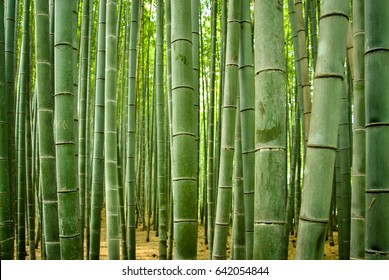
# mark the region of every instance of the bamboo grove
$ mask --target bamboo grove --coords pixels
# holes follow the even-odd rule
[[[338,259],[389,259],[389,0],[99,0],[0,0],[0,259],[36,259],[38,255],[42,259],[100,259],[102,240],[107,240],[107,259],[139,259],[136,242],[148,242],[151,235],[158,235],[158,259],[199,259],[198,244],[200,237],[207,246],[207,259],[288,259],[288,250],[295,246],[295,259],[323,259],[325,242],[338,243]],[[139,241],[136,234],[147,231],[147,239]],[[290,243],[290,237],[297,237],[297,245]]]

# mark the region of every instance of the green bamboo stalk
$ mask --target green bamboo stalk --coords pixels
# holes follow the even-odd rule
[[[155,105],[154,107],[155,100],[155,96],[153,93],[149,98],[148,114],[150,114],[149,135],[150,142],[149,147],[149,169],[148,174],[150,174],[149,178],[148,191],[148,202],[149,200],[148,209],[148,217],[147,232],[147,236],[146,241],[148,242],[150,241],[151,221],[151,217],[154,216],[154,207],[155,203],[154,196],[155,171],[154,164],[155,157],[157,154],[155,151],[156,147],[155,130]],[[155,225],[155,218],[154,223]]]
[[[254,191],[255,157],[255,110],[254,106],[255,100],[254,62],[253,56],[252,27],[250,13],[250,0],[242,0],[241,15],[241,34],[239,58],[239,73],[241,128],[242,137],[243,169],[244,181],[243,179],[244,192],[245,230],[246,234],[245,238],[246,242],[246,259],[253,259],[253,244],[254,222]]]
[[[119,211],[119,221],[120,235],[121,251],[122,259],[126,260],[128,259],[127,242],[126,221],[124,197],[123,177],[121,164],[122,162],[122,154],[119,148],[121,144],[119,143],[120,141],[118,136],[117,138],[117,142],[118,140],[117,147],[117,159],[118,187]]]
[[[207,154],[208,149],[207,144],[208,142],[207,133],[208,91],[208,79],[201,79],[201,83],[199,83],[199,105],[200,103],[199,120],[200,124],[199,125],[199,143],[200,147],[199,152],[199,192],[201,192],[201,199],[199,195],[200,215],[200,223],[204,225],[204,243],[208,245],[207,232],[208,232],[207,225],[207,169],[208,171],[207,162],[208,159]],[[200,70],[200,77],[205,77],[205,58],[204,52],[209,49],[204,47],[204,42],[203,21],[201,20],[203,16],[203,10],[200,6],[199,11],[200,15],[199,32],[199,50],[200,54],[199,58]],[[205,111],[205,114],[201,113]]]
[[[85,219],[86,233],[86,259],[89,259],[90,237],[90,229],[91,207],[91,167],[92,159],[91,155],[93,142],[92,136],[93,134],[91,117],[94,113],[92,94],[87,94],[86,125],[86,155],[85,153],[86,160],[86,172],[85,176],[86,180],[86,195],[85,201],[86,215]],[[98,12],[95,13],[93,8],[94,6],[94,1],[91,0],[89,9],[90,13],[89,17],[88,48],[87,87],[87,93],[93,92],[94,88],[92,82],[92,76],[95,76],[95,58],[92,53],[92,46],[96,40],[95,30],[94,23],[97,22],[97,18]]]
[[[105,48],[106,2],[105,0],[100,0],[99,5],[98,35],[97,42],[96,73],[95,100],[94,125],[94,134],[92,166],[91,207],[90,240],[89,259],[94,260],[99,259],[100,251],[101,227],[101,213],[103,205],[104,164],[104,116],[105,106],[104,102],[105,96],[104,90],[105,86]]]
[[[150,132],[149,130],[150,135],[149,140],[150,138],[149,157],[149,167],[148,174],[150,174],[149,178],[148,191],[148,212],[147,231],[146,242],[150,241],[151,219],[153,215],[153,202],[154,204],[153,195],[153,186],[154,186],[153,182],[155,176],[153,167],[155,154],[154,151],[154,127],[154,109],[152,106],[151,113],[151,117]],[[153,100],[149,102],[152,104],[154,99],[151,99]],[[154,221],[155,223],[155,218]]]
[[[174,259],[197,259],[197,210],[197,190],[196,169],[197,171],[196,140],[196,132],[197,124],[194,118],[194,96],[192,50],[191,0],[171,0],[171,6],[172,23],[171,32],[172,36],[171,40],[172,56],[172,108],[173,124],[172,128],[173,146],[172,158],[173,202],[174,232]]]
[[[296,257],[300,259],[322,259],[324,255],[324,246],[330,210],[333,176],[338,134],[340,111],[340,99],[343,87],[344,60],[346,55],[346,43],[348,24],[348,12],[349,4],[347,0],[341,1],[328,1],[323,3],[319,29],[320,36],[317,62],[314,81],[314,92],[315,100],[313,104],[310,128],[310,135],[308,143],[304,179],[304,194],[302,199]]]
[[[124,31],[122,47],[118,46],[118,50],[121,54],[121,59],[119,57],[119,61],[121,60],[121,66],[119,66],[120,72],[121,72],[119,80],[121,83],[119,94],[120,104],[120,112],[118,128],[119,154],[121,159],[118,165],[122,171],[120,171],[121,177],[119,177],[119,181],[125,183],[120,188],[121,192],[124,196],[126,192],[125,190],[126,188],[125,184],[126,180],[127,156],[127,141],[128,119],[128,81],[127,79],[128,75],[129,45],[130,23],[130,11],[131,5],[126,5],[124,20],[125,27],[123,29]],[[127,244],[125,249],[122,245],[122,250],[128,251]],[[127,241],[127,237],[122,238],[122,242]],[[123,237],[123,232],[127,235],[127,230],[126,230],[121,233]],[[118,24],[120,23],[120,19],[118,19]],[[124,209],[127,207],[123,205]],[[122,207],[120,211],[122,213]],[[124,226],[127,227],[127,224]],[[126,199],[125,197],[122,198]]]
[[[231,208],[232,196],[232,183],[233,163],[235,126],[236,102],[238,91],[238,66],[240,31],[240,17],[241,1],[229,1],[228,12],[227,41],[226,56],[226,67],[222,116],[220,161],[218,189],[216,209],[214,245],[212,255],[212,259],[226,259],[226,253],[227,237],[229,229],[229,217]]]
[[[364,75],[365,67],[364,59],[365,41],[364,1],[360,0],[353,1],[353,34],[354,56],[354,78],[353,82],[354,118],[353,141],[352,168],[352,191],[351,214],[350,259],[364,259],[365,255],[365,220],[366,216],[365,209],[366,167],[365,122],[365,79]]]
[[[312,62],[313,68],[315,68],[317,59],[318,45],[317,23],[317,0],[309,0],[310,8],[309,18],[310,28],[310,39],[312,50],[311,49],[312,57]]]
[[[86,171],[86,142],[87,104],[86,100],[87,98],[88,64],[89,41],[88,37],[89,31],[89,11],[90,5],[89,0],[84,0],[82,7],[81,33],[80,52],[80,66],[79,77],[78,100],[78,111],[79,116],[78,129],[79,132],[78,137],[78,176],[80,211],[80,237],[82,246],[81,247],[81,256],[84,256],[84,234],[86,210],[85,206],[86,192],[86,177],[85,179]]]
[[[50,65],[51,79],[50,88],[52,93],[54,93],[55,89],[53,88],[55,87],[54,82],[54,36],[55,22],[54,17],[55,15],[54,0],[49,0],[49,51]]]
[[[154,223],[153,227],[156,235],[158,238],[158,220],[159,222],[158,216],[159,218],[158,211],[158,192],[157,185],[158,181],[157,172],[157,152],[153,152],[152,167],[152,185],[153,191],[152,189],[153,195],[153,211]],[[156,98],[154,98],[153,101],[153,126],[152,124],[153,132],[152,130],[153,136],[153,151],[157,151],[157,129],[156,112],[156,108],[155,104],[156,102]]]
[[[71,24],[72,22],[73,28],[77,31],[72,34],[73,62],[76,67],[76,71],[73,72],[73,82],[74,102],[74,106],[75,110],[73,110],[74,124],[73,128],[74,128],[75,149],[76,165],[76,169],[78,172],[79,142],[79,105],[78,107],[79,100],[78,96],[79,96],[78,92],[79,84],[79,77],[78,73],[79,69],[78,67],[79,57],[79,49],[80,45],[78,37],[78,20],[79,5],[78,0],[73,2],[69,5],[72,5],[72,19]],[[77,188],[79,183],[78,177],[76,181],[77,183]],[[81,245],[81,237],[80,239],[80,247]]]
[[[33,91],[29,88],[31,88],[31,76],[27,74],[27,83],[26,106],[26,110],[27,108],[25,123],[26,127],[25,131],[26,151],[26,219],[27,231],[26,231],[29,250],[28,252],[29,260],[36,260],[35,247],[35,213],[35,209],[34,195],[32,183],[32,166],[33,160],[32,155],[32,151],[34,143],[32,141],[32,133],[35,131],[36,121],[32,119],[36,109],[31,103],[36,105],[34,101],[36,94],[31,94]],[[29,51],[27,57],[27,69],[28,73],[32,73],[31,56],[31,51]],[[32,31],[31,25],[28,25],[28,32],[30,38]],[[29,45],[31,42],[29,37]],[[31,24],[34,24],[33,19]]]
[[[217,186],[219,181],[220,157],[221,145],[222,107],[224,91],[225,81],[226,51],[227,29],[227,8],[228,0],[222,0],[221,13],[221,17],[220,52],[220,71],[219,84],[220,84],[217,104],[218,106],[216,124],[215,147],[214,181],[214,185]],[[215,198],[214,202],[216,203],[218,189],[219,188],[215,187]]]
[[[5,48],[4,19],[4,0],[0,0],[0,5],[0,200],[1,204],[0,211],[0,259],[4,260],[13,259],[13,247],[14,242],[13,238],[11,202],[11,188],[9,175],[10,175],[9,171],[8,136],[9,138],[8,129],[8,120],[7,115],[8,101],[9,97],[6,88]]]
[[[299,52],[298,27],[297,29],[297,17],[294,4],[294,0],[288,0],[289,19],[290,21],[292,32],[293,52],[294,50],[295,73],[296,85],[302,85],[301,78],[302,80],[301,69],[301,64],[299,59],[298,59],[300,55]],[[303,139],[306,139],[305,134],[306,133],[304,128],[306,127],[304,123],[305,119],[300,116],[304,116],[304,103],[302,90],[302,86],[297,86],[297,97],[296,95],[298,106],[297,110],[299,110],[299,119],[301,119],[303,130],[302,128]],[[304,156],[306,149],[306,143],[304,140]]]
[[[59,227],[59,231],[61,251],[61,259],[81,259],[80,250],[79,195],[76,176],[69,176],[69,174],[76,174],[77,167],[75,155],[74,102],[74,77],[76,70],[73,45],[74,36],[76,29],[73,23],[73,6],[67,1],[57,1],[54,8],[55,12],[54,56],[55,60],[54,71],[55,93],[55,101],[54,130],[56,150],[56,163]]]
[[[146,119],[146,109],[144,100],[149,93],[149,86],[147,74],[149,70],[148,64],[145,59],[142,64],[144,71],[144,80],[143,87],[141,93],[137,95],[136,106],[137,108],[141,108],[139,116],[137,125],[138,129],[134,132],[137,137],[137,154],[136,152],[137,160],[137,166],[136,168],[137,172],[136,176],[137,180],[137,204],[138,210],[137,215],[140,225],[141,223],[144,230],[146,225],[145,220],[145,197],[144,186],[145,161],[144,157],[146,148],[146,145],[141,145],[141,143],[145,143],[145,137],[146,131],[145,127]],[[154,54],[154,67],[156,67],[156,57]],[[156,77],[154,74],[154,84],[156,84]],[[150,46],[150,40],[147,45]],[[149,57],[148,51],[146,56]],[[156,52],[156,49],[153,50]]]
[[[208,229],[207,233],[208,247],[208,258],[211,259],[212,257],[213,244],[214,232],[214,218],[215,208],[214,204],[215,190],[214,178],[215,148],[214,142],[215,134],[215,130],[214,126],[215,120],[215,86],[216,42],[217,16],[217,1],[213,0],[211,8],[211,48],[210,71],[209,105],[208,114],[208,142],[207,147],[208,149],[207,154],[208,158],[207,167],[207,217]]]
[[[17,148],[18,170],[17,183],[18,181],[17,198],[17,225],[17,259],[25,259],[27,254],[26,251],[26,159],[26,116],[29,112],[27,106],[27,101],[29,88],[28,75],[29,46],[30,40],[29,36],[30,0],[24,0],[23,7],[23,18],[22,41],[21,49],[19,74],[18,97],[19,101],[17,105],[18,125],[18,144]]]
[[[195,121],[197,124],[197,128],[195,132],[196,136],[197,147],[197,151],[196,153],[198,165],[196,174],[197,180],[197,189],[199,190],[200,184],[199,186],[200,157],[200,127],[199,116],[200,108],[199,104],[200,96],[200,85],[199,80],[200,76],[199,47],[199,20],[200,0],[191,0],[191,8],[192,14],[191,12],[192,30],[192,45],[193,49],[192,54],[193,71],[194,101],[194,107],[195,105],[194,114]],[[198,199],[200,198],[198,195]]]
[[[128,228],[127,226],[128,249],[129,259],[136,259],[136,248],[135,239],[136,235],[135,231],[136,227],[135,220],[136,201],[135,170],[135,148],[136,110],[135,106],[136,90],[136,62],[138,50],[137,47],[138,43],[139,15],[140,8],[139,1],[137,0],[132,1],[131,12],[130,35],[129,48],[129,59],[128,82],[128,131],[127,152],[128,154],[126,166],[127,178],[126,186],[127,190],[127,212],[128,210],[127,218]]]
[[[165,0],[165,7],[164,5],[165,14],[166,44],[166,86],[168,105],[167,103],[168,111],[169,128],[170,148],[170,152],[171,154],[172,146],[172,97],[171,93],[172,89],[172,75],[171,46],[171,0]]]
[[[286,197],[287,193],[286,184],[286,75],[286,64],[284,54],[283,1],[262,1],[255,1],[254,14],[254,21],[256,25],[254,36],[256,42],[255,53],[255,64],[256,118],[255,163],[256,169],[254,203],[255,207],[254,212],[254,259],[287,259],[287,253],[288,241],[285,228],[286,224]]]
[[[173,199],[172,192],[171,161],[171,157],[173,148],[172,133],[172,69],[171,46],[171,0],[166,0],[164,10],[165,8],[165,12],[166,44],[166,84],[168,115],[168,122],[169,144],[169,152],[170,167],[167,169],[170,176],[168,185],[169,191],[169,200],[168,207],[169,205],[168,242],[168,250],[167,257],[170,261],[173,257],[173,231],[174,226],[173,219],[173,207],[172,203]],[[149,142],[152,143],[152,141]]]
[[[16,20],[18,13],[17,5],[19,1],[7,1],[5,8],[5,44],[5,90],[7,94],[7,110],[8,132],[8,161],[9,177],[11,200],[11,209],[10,207],[12,218],[11,222],[12,230],[12,238],[15,239],[15,223],[14,219],[16,208],[15,190],[17,190],[16,181],[17,172],[16,159],[16,146],[15,129],[16,125],[15,120],[15,97],[16,93],[15,91],[16,59],[16,52],[17,44],[15,44],[15,40],[17,40],[16,31]],[[12,241],[12,259],[14,256],[14,241]]]
[[[295,122],[293,126],[292,142],[291,149],[290,177],[288,185],[288,189],[287,212],[287,233],[293,236],[294,232],[294,228],[296,220],[295,219],[295,204],[296,182],[297,164],[300,142],[299,136],[300,134],[300,122],[299,111],[296,106]]]
[[[302,12],[302,0],[295,0],[295,8],[297,24],[298,55],[296,59],[300,65],[301,84],[297,86],[301,87],[303,100],[304,104],[303,108],[304,114],[302,115],[304,119],[304,133],[305,149],[309,137],[310,123],[312,106],[311,102],[310,91],[309,68],[307,51],[306,40],[306,33],[304,25],[304,20]]]
[[[297,158],[297,163],[296,172],[295,183],[294,204],[294,216],[296,231],[296,235],[297,235],[299,224],[299,220],[301,205],[301,191],[301,173],[302,165],[301,150],[300,145],[301,147],[301,118],[300,114],[296,114],[298,115],[297,123],[298,121],[299,123],[300,128],[297,137],[298,137],[297,141],[298,145]]]
[[[15,145],[16,151],[15,149],[16,157],[16,175],[18,176],[18,170],[17,161],[18,153],[19,127],[20,125],[19,120],[20,114],[19,110],[20,106],[20,86],[18,82],[17,83],[16,93],[15,100],[15,136]],[[18,182],[18,178],[16,178],[16,197],[14,201],[15,205],[15,215],[17,212],[17,194]],[[15,221],[15,226],[17,229],[17,218]],[[16,79],[18,79],[20,75],[18,72]],[[20,60],[19,63],[20,65]]]
[[[141,91],[141,94],[138,94],[135,103],[135,107],[140,108],[140,111],[137,117],[136,128],[134,133],[136,141],[135,165],[136,171],[135,179],[136,189],[136,205],[137,209],[136,214],[136,224],[137,226],[142,223],[141,219],[142,213],[141,204],[142,184],[141,171],[143,152],[143,148],[140,143],[143,143],[142,123],[144,115],[143,108],[141,104],[142,98],[145,94],[146,89],[144,87]],[[148,86],[146,81],[145,83],[145,87]],[[146,69],[143,65],[141,69]],[[145,78],[146,74],[144,74],[144,80]],[[158,196],[158,190],[156,194]],[[154,64],[155,66],[155,59]],[[154,81],[155,84],[155,78]]]
[[[144,201],[145,195],[145,187],[144,182],[145,174],[144,176],[145,171],[144,167],[145,163],[145,146],[138,144],[136,156],[137,158],[136,169],[137,201],[137,225],[139,224],[145,230],[145,199]],[[138,96],[138,101],[136,105],[137,108],[142,108],[141,112],[139,115],[139,121],[137,125],[140,128],[134,134],[139,135],[137,138],[138,143],[145,143],[145,130],[144,126],[145,124],[145,109],[143,103],[143,101],[146,95],[147,90],[145,87],[142,91],[142,97]]]
[[[342,225],[343,245],[343,251],[342,253],[343,259],[350,259],[350,224],[351,202],[351,180],[350,176],[351,168],[351,155],[350,151],[351,141],[349,131],[350,133],[350,126],[349,119],[350,111],[349,113],[350,103],[349,94],[345,81],[341,98],[341,112],[339,130],[339,147],[340,159],[341,191],[342,215],[339,221]]]
[[[104,161],[105,175],[106,203],[107,238],[108,246],[108,259],[120,259],[120,244],[119,221],[119,207],[117,161],[117,151],[116,147],[117,143],[116,121],[117,117],[117,29],[117,0],[108,0],[106,6],[106,48],[105,71],[106,80],[105,85],[105,102],[104,139],[104,151],[105,157]]]
[[[341,150],[337,149],[336,154],[334,174],[334,185],[333,189],[336,193],[334,206],[336,210],[334,214],[335,220],[335,225],[337,225],[338,235],[338,253],[339,259],[344,259],[344,226],[342,222],[343,213],[342,192],[342,183],[340,155],[340,151]],[[340,141],[338,136],[338,147]]]
[[[365,46],[366,110],[365,124],[366,130],[366,221],[365,254],[366,259],[389,259],[389,210],[389,167],[389,93],[389,84],[387,80],[389,76],[389,36],[387,30],[389,30],[389,20],[387,16],[389,9],[389,1],[374,0],[370,1],[365,1],[365,25],[366,29]]]
[[[242,157],[241,125],[241,114],[236,114],[235,133],[235,139],[234,162],[234,176],[233,187],[234,191],[233,204],[233,217],[232,240],[232,255],[231,259],[238,260],[242,260],[246,259],[246,253],[245,236],[246,232],[245,225],[245,213],[244,192],[243,186],[244,180]],[[238,111],[239,109],[239,97],[237,103]]]
[[[27,91],[26,107],[31,109],[27,111],[26,118],[26,129],[25,133],[26,143],[31,143],[30,145],[26,144],[26,204],[27,218],[28,232],[27,230],[29,251],[28,252],[29,260],[36,260],[35,243],[35,205],[34,190],[32,173],[33,159],[33,150],[35,143],[32,139],[32,134],[36,132],[36,113],[37,105],[35,101],[36,99],[36,93],[31,98],[29,93],[31,92]],[[29,57],[28,64],[30,74],[32,69],[31,61],[31,57]],[[28,83],[28,88],[32,87],[31,86],[31,79],[29,76]],[[30,25],[29,27],[29,35],[32,31]]]
[[[40,247],[41,254],[40,259],[44,259],[45,253],[45,244],[42,243],[42,231],[43,233],[42,224],[42,198],[39,177],[39,145],[38,136],[39,138],[38,124],[35,125],[35,130],[32,136],[32,140],[34,144],[33,153],[33,172],[32,177],[34,192],[35,206],[34,204],[35,210],[35,216],[36,224],[35,239],[34,244],[35,242],[36,249]],[[34,116],[34,120],[37,124],[38,120],[38,107],[37,88],[36,90],[35,97],[33,102],[35,107]],[[59,247],[59,236],[57,239],[58,249]],[[57,233],[58,231],[58,225],[57,227]],[[57,192],[53,191],[55,194]],[[51,142],[54,144],[54,141]],[[53,187],[56,188],[56,185]],[[57,214],[58,216],[58,209]]]
[[[133,153],[133,160],[135,168],[134,175],[134,179],[135,193],[133,205],[135,205],[136,211],[135,210],[136,216],[134,224],[138,227],[141,216],[141,206],[140,202],[142,186],[140,182],[144,179],[141,176],[141,159],[143,151],[142,139],[143,135],[142,127],[142,123],[144,108],[142,105],[143,96],[149,91],[149,80],[150,70],[147,66],[150,62],[150,37],[152,33],[150,18],[147,8],[145,11],[145,16],[147,19],[144,23],[148,25],[147,32],[143,32],[143,28],[139,28],[139,33],[138,46],[139,51],[136,58],[137,64],[136,73],[139,77],[139,82],[136,82],[136,90],[137,94],[132,103],[135,108],[139,108],[139,114],[136,115],[136,120],[131,132],[135,136],[132,136],[135,142],[135,149]],[[143,0],[140,4],[139,26],[143,25],[143,19],[144,4]],[[145,44],[145,47],[141,48],[141,44]],[[153,84],[155,84],[155,75],[154,77]],[[154,86],[153,90],[155,90]]]
[[[159,206],[159,258],[165,260],[167,259],[167,249],[166,245],[167,233],[166,229],[167,225],[167,199],[166,176],[166,153],[165,130],[165,125],[164,118],[165,114],[163,78],[163,19],[162,2],[161,0],[157,0],[156,19],[156,65],[155,69],[156,81],[156,96],[157,100],[156,104],[157,136],[157,154],[158,159],[157,163],[158,167],[158,184]]]
[[[331,201],[331,206],[330,210],[329,221],[327,229],[327,236],[330,246],[334,246],[335,245],[334,238],[334,231],[336,227],[335,211],[336,212],[337,211],[336,206],[336,179],[334,175],[333,186]],[[338,236],[338,251],[339,249],[339,234]],[[335,173],[336,171],[336,166],[335,168]]]
[[[200,133],[201,137],[200,139],[202,151],[202,157],[199,158],[203,161],[200,164],[200,172],[199,176],[201,179],[201,193],[202,191],[201,206],[200,212],[202,217],[200,218],[201,224],[204,224],[204,243],[208,245],[208,224],[207,220],[208,216],[207,211],[207,192],[208,186],[207,188],[208,165],[207,167],[208,159],[207,153],[208,151],[207,121],[208,107],[208,90],[209,88],[207,79],[202,79],[200,93],[202,93],[201,100],[201,112],[205,112],[205,114],[201,113],[200,116],[201,122],[200,129]],[[200,62],[201,68],[200,77],[204,77],[206,75],[205,72],[205,57],[204,52],[205,50],[203,36],[204,38],[204,32],[202,32],[203,26],[202,20],[200,23]],[[202,10],[199,12],[202,13]]]

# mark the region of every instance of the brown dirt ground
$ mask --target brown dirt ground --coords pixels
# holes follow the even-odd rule
[[[136,234],[136,252],[137,260],[159,260],[158,251],[158,238],[154,230],[150,230],[150,238],[147,243],[147,230],[140,226],[137,227]],[[208,246],[205,242],[204,237],[204,225],[199,224],[198,229],[198,260],[208,260]],[[331,246],[328,240],[326,241],[325,248],[325,259],[330,260],[334,260],[338,259],[338,251],[337,232],[334,232],[334,241],[335,245]],[[107,260],[107,246],[104,217],[103,219],[102,224],[101,246],[100,257],[101,260]],[[296,236],[290,236],[289,243],[288,259],[295,259],[296,247]],[[231,229],[230,231],[227,244],[227,259],[230,258]],[[40,260],[40,246],[36,251],[36,259]],[[25,259],[29,259],[28,255]]]
[[[155,233],[155,231],[150,230],[150,239],[147,243],[147,230],[138,227],[136,233],[136,255],[138,260],[159,260],[158,251],[158,238]],[[204,226],[201,224],[199,224],[198,231],[198,260],[208,260],[208,246],[204,240]],[[334,232],[334,241],[335,245],[331,246],[329,242],[326,240],[325,249],[325,259],[330,260],[334,260],[338,259],[338,251],[337,236],[337,232]],[[296,247],[296,240],[297,240],[295,236],[290,236],[289,245],[288,259],[295,259]],[[107,259],[107,245],[105,235],[102,239],[101,255],[101,259]],[[228,237],[227,250],[227,258],[229,259],[230,254],[231,230]]]

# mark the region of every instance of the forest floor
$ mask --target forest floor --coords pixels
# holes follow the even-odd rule
[[[149,241],[147,241],[147,230],[140,226],[136,229],[136,252],[137,260],[159,260],[159,239],[154,230],[150,230]],[[198,260],[208,260],[208,246],[205,242],[204,233],[204,225],[199,223],[198,230]],[[329,260],[338,260],[338,238],[336,230],[334,233],[334,245],[331,246],[329,240],[326,241],[324,259]],[[100,249],[100,260],[107,260],[107,244],[105,226],[105,224],[102,220],[101,246]],[[295,259],[297,237],[290,235],[289,242],[288,259],[292,260]],[[231,239],[231,230],[230,230],[227,243],[227,259],[230,259],[231,245],[230,247]],[[37,260],[41,259],[40,254],[40,243],[36,251],[36,258]],[[25,259],[29,259],[28,255]]]
[[[151,230],[150,233],[149,240],[147,243],[147,230],[142,228],[143,227],[138,227],[136,233],[136,252],[137,260],[158,260],[159,258],[158,254],[159,246],[158,238],[155,231]],[[198,230],[198,260],[208,260],[208,246],[205,242],[204,233],[204,225],[199,223]],[[334,243],[335,243],[332,247],[327,239],[325,246],[325,254],[324,258],[327,260],[338,260],[338,251],[337,232],[334,232]],[[290,236],[289,242],[288,259],[295,259],[296,249],[296,244],[297,240],[296,236]],[[102,238],[101,259],[107,259],[107,243],[104,235]],[[231,239],[231,229],[228,237],[227,248],[227,259],[230,259],[230,255],[231,249],[230,245]]]

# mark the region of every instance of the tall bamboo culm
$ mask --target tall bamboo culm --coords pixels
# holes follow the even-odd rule
[[[299,230],[296,255],[297,259],[324,259],[324,246],[331,204],[333,179],[340,114],[340,99],[342,94],[344,79],[344,63],[346,55],[346,43],[348,27],[349,1],[342,0],[340,1],[329,1],[323,2],[322,11],[319,26],[320,35],[317,62],[314,80],[314,99],[311,118],[309,138],[307,145],[306,163],[304,173],[304,188],[299,223]]]
[[[255,2],[254,13],[255,30],[254,34],[255,44],[255,127],[255,161],[256,171],[255,175],[254,214],[254,250],[253,259],[286,259],[288,243],[286,232],[286,199],[287,195],[286,166],[286,62],[284,56],[283,0],[273,1],[259,0]]]
[[[40,185],[42,193],[43,223],[43,229],[45,237],[45,250],[47,259],[60,259],[60,248],[58,226],[58,203],[56,187],[56,164],[53,127],[54,113],[54,99],[52,95],[52,71],[50,54],[49,21],[49,3],[45,0],[37,0],[35,3],[35,28],[36,44],[41,47],[35,48],[36,54],[36,82],[38,109],[38,123],[37,132],[39,136],[39,169]]]
[[[244,192],[243,185],[244,179],[243,175],[242,154],[241,127],[241,116],[238,112],[236,115],[235,132],[234,162],[233,179],[233,217],[232,236],[231,255],[231,259],[238,260],[242,260],[246,259],[246,244],[245,213]],[[239,97],[238,102],[237,109],[240,109],[239,102]]]
[[[156,65],[155,69],[156,73],[156,95],[157,101],[156,106],[157,136],[157,141],[158,165],[157,169],[158,175],[158,184],[159,206],[159,258],[167,260],[167,249],[166,245],[167,237],[167,196],[166,173],[166,166],[167,162],[166,158],[165,123],[165,102],[163,80],[164,82],[163,67],[163,11],[162,0],[157,0],[157,10],[156,17],[157,15],[156,36]]]
[[[208,121],[208,130],[207,135],[208,139],[207,148],[208,149],[207,154],[208,159],[207,164],[207,224],[207,233],[208,247],[209,249],[208,254],[208,258],[211,259],[212,257],[213,242],[214,232],[214,212],[215,207],[214,198],[215,197],[214,170],[215,153],[214,142],[215,128],[214,130],[215,110],[215,74],[216,52],[216,28],[217,22],[216,18],[217,10],[217,0],[212,0],[211,13],[211,48],[210,71],[210,81],[209,98]]]
[[[17,120],[16,126],[17,132],[17,183],[17,232],[17,259],[25,259],[27,253],[25,249],[26,245],[26,230],[27,226],[26,221],[26,205],[27,201],[26,196],[27,178],[26,165],[27,167],[26,146],[26,133],[28,129],[26,122],[27,118],[26,115],[29,114],[29,108],[27,107],[29,95],[29,77],[28,73],[29,63],[29,46],[30,40],[29,36],[30,4],[30,0],[23,0],[23,16],[22,39],[20,54],[20,60],[18,84],[17,97],[17,106],[16,110]]]
[[[13,237],[11,203],[11,192],[9,176],[8,145],[8,126],[9,126],[7,117],[8,99],[5,81],[6,74],[5,67],[5,50],[4,17],[4,0],[0,0],[0,5],[0,200],[2,206],[0,212],[0,232],[1,236],[0,245],[0,259],[4,260],[9,259],[13,259],[13,246],[14,242]]]
[[[75,155],[74,114],[75,95],[73,81],[76,66],[73,59],[73,37],[77,27],[72,24],[73,18],[73,6],[66,1],[57,1],[54,8],[55,12],[54,56],[55,62],[54,68],[55,96],[55,124],[54,129],[56,152],[56,163],[57,185],[59,220],[59,231],[61,251],[61,259],[81,259],[79,247],[80,243],[79,208],[79,195],[76,176],[69,176],[69,174],[76,174],[77,168]]]
[[[108,253],[108,259],[115,260],[120,259],[120,243],[119,220],[119,195],[118,191],[117,152],[117,74],[118,65],[117,48],[117,0],[108,0],[106,7],[106,46],[105,69],[105,99],[104,103],[105,107],[104,132],[104,153],[105,157],[104,161],[105,175],[106,211],[107,231]]]
[[[135,106],[136,94],[136,69],[138,48],[137,50],[138,40],[139,19],[140,5],[139,0],[133,0],[131,8],[130,38],[129,43],[129,58],[128,81],[128,125],[127,148],[126,178],[127,208],[127,223],[128,255],[129,259],[136,259],[136,231],[135,233],[136,225],[136,207],[135,164],[135,148],[136,110]]]
[[[15,235],[15,222],[13,218],[15,214],[16,200],[15,198],[16,194],[15,190],[17,189],[16,182],[16,174],[17,176],[16,167],[16,146],[15,131],[16,121],[15,114],[16,86],[15,88],[16,62],[17,38],[16,19],[19,13],[18,10],[18,1],[7,1],[5,7],[5,44],[5,84],[6,88],[5,91],[7,95],[7,111],[8,133],[8,161],[9,181],[10,197],[11,205],[10,210],[12,219],[11,220],[11,240],[12,238],[11,254],[13,259],[15,247],[14,243]]]
[[[86,165],[87,161],[86,154],[87,130],[86,132],[87,120],[87,99],[88,91],[87,93],[88,75],[88,63],[89,41],[88,35],[89,31],[89,11],[90,5],[89,0],[84,0],[82,7],[81,39],[80,48],[79,76],[78,99],[78,104],[79,124],[78,128],[79,132],[78,139],[79,144],[78,147],[78,179],[80,202],[80,223],[81,255],[84,256],[84,242],[85,214],[86,206],[85,208],[86,188]]]
[[[389,1],[381,0],[372,0],[370,1],[365,1],[365,68],[366,90],[366,117],[365,121],[366,133],[366,221],[365,254],[365,259],[374,259],[389,260],[389,167],[389,85],[388,81],[389,73],[389,20],[388,16],[389,12]]]
[[[174,236],[174,250],[173,254],[175,259],[197,259],[197,182],[196,178],[197,168],[197,157],[195,154],[197,150],[196,133],[197,125],[194,119],[194,98],[192,52],[191,4],[191,0],[171,0],[171,22],[172,74],[172,133],[173,149],[172,154],[173,208]]]
[[[366,158],[365,131],[365,83],[364,72],[365,68],[364,57],[365,44],[364,11],[364,0],[354,0],[353,5],[353,34],[354,56],[354,79],[353,83],[354,117],[353,140],[352,171],[352,193],[351,214],[350,259],[364,259],[365,251],[365,220],[366,216],[365,209]]]
[[[226,70],[224,84],[223,109],[221,123],[221,137],[220,162],[218,184],[215,224],[215,229],[213,245],[212,259],[226,259],[226,247],[230,221],[229,217],[232,203],[232,183],[233,165],[236,115],[237,107],[236,102],[238,91],[238,66],[240,31],[240,19],[241,1],[229,0],[228,5],[227,43],[226,50]]]
[[[255,129],[255,91],[253,47],[252,34],[252,27],[250,15],[250,0],[241,0],[241,24],[239,59],[239,78],[240,106],[241,124],[242,152],[243,178],[244,200],[245,222],[245,227],[246,259],[252,259],[253,257],[254,212],[254,196],[255,162],[255,137],[254,133]]]
[[[100,255],[101,225],[101,213],[103,205],[104,181],[104,117],[105,107],[104,103],[105,95],[104,91],[105,85],[105,60],[106,8],[106,0],[100,0],[99,5],[98,28],[97,44],[96,65],[95,97],[94,126],[94,137],[93,146],[91,190],[91,209],[90,232],[90,238],[89,259],[94,260],[99,259]]]

